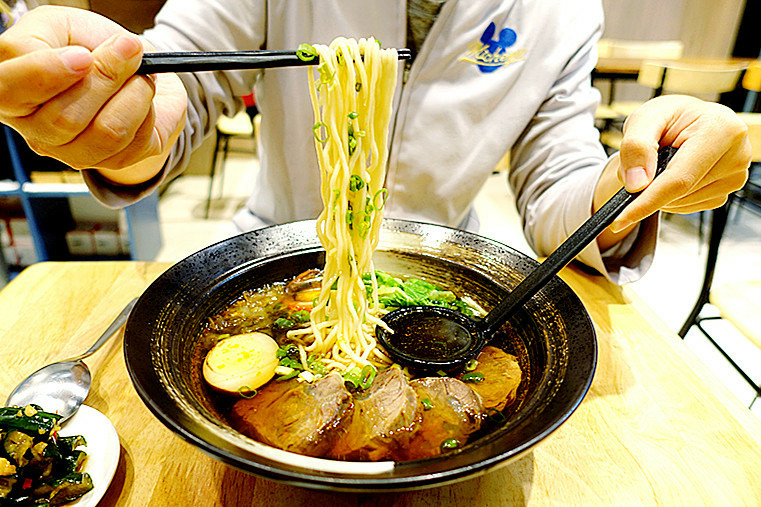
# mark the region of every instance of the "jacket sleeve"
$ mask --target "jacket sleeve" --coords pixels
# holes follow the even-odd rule
[[[155,178],[141,185],[129,186],[114,185],[103,178],[94,170],[83,171],[86,183],[95,197],[104,204],[111,207],[123,207],[133,203],[152,192],[164,181],[177,175],[186,167],[191,154],[214,129],[218,117],[223,114],[230,116],[243,109],[242,97],[252,92],[254,83],[261,71],[249,70],[191,73],[179,73],[188,95],[188,107],[186,124],[163,169]],[[240,0],[233,2],[222,0],[169,0],[157,15],[155,27],[142,34],[159,52],[174,51],[214,51],[260,49],[265,45],[266,21],[264,0]]]
[[[594,125],[594,112],[599,102],[599,93],[591,84],[591,73],[597,61],[596,43],[602,30],[602,12],[598,22],[589,24],[586,31],[576,31],[577,40],[565,41],[568,47],[576,47],[547,93],[546,99],[512,148],[511,157],[510,183],[516,196],[518,209],[523,218],[524,232],[529,243],[539,256],[547,256],[592,215],[592,203],[595,187],[605,165],[609,162],[599,141],[599,133]],[[651,265],[658,231],[658,217],[654,216],[641,223],[629,236],[607,251],[601,252],[594,241],[578,256],[577,260],[601,273],[617,284],[638,280]]]

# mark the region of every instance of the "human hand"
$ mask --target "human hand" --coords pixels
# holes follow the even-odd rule
[[[602,237],[601,248],[611,245],[614,236],[624,234],[630,227],[659,210],[675,213],[692,213],[718,207],[725,203],[729,194],[741,188],[747,179],[751,156],[751,148],[746,126],[733,111],[722,105],[685,96],[669,95],[652,99],[641,106],[626,119],[621,147],[614,164],[619,185],[623,182],[628,191],[641,193],[619,216],[610,226],[608,237]],[[658,148],[667,145],[679,148],[665,171],[654,181]],[[595,206],[605,198],[599,184],[595,199]]]
[[[20,133],[36,153],[57,159],[76,169],[95,168],[117,183],[132,184],[147,180],[158,172],[183,126],[187,100],[184,88],[176,75],[163,74],[154,78],[133,75],[142,60],[143,44],[140,39],[115,23],[97,14],[79,9],[45,6],[32,10],[0,36],[0,120]]]

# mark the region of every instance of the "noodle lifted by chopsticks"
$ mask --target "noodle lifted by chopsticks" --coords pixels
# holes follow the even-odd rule
[[[314,45],[320,61],[316,71],[310,66],[309,85],[315,117],[314,135],[321,176],[321,194],[324,208],[317,222],[317,232],[326,253],[321,292],[310,315],[311,327],[303,331],[313,335],[314,341],[301,349],[302,360],[309,353],[320,354],[330,368],[345,371],[369,364],[385,367],[392,362],[376,344],[373,328],[380,322],[378,297],[372,255],[377,245],[386,195],[383,186],[388,155],[388,129],[398,69],[398,57],[395,49],[382,49],[374,38],[358,40],[338,38],[328,46]],[[370,278],[372,291],[366,291],[363,275]]]

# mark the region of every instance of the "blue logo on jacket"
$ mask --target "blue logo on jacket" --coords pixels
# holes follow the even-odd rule
[[[517,39],[517,33],[513,30],[509,28],[502,28],[497,39],[493,38],[496,32],[496,26],[494,22],[491,22],[481,36],[479,41],[471,44],[468,50],[459,60],[476,64],[482,73],[489,73],[493,72],[502,66],[521,60],[525,59],[525,49],[521,48],[513,51],[508,51],[515,43]]]

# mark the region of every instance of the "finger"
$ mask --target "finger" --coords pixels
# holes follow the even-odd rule
[[[730,176],[725,168],[730,167],[748,168],[731,153],[719,153],[712,147],[721,144],[705,142],[696,137],[684,142],[661,175],[646,188],[621,214],[610,227],[614,233],[648,217],[660,209],[664,209],[670,204],[700,189],[701,183],[711,169],[716,168],[716,174],[724,174],[720,179],[724,180],[723,184],[726,185],[728,180],[733,183],[726,188],[733,187],[744,178],[741,170],[739,178]]]
[[[101,169],[121,170],[147,158],[159,154],[161,150],[161,144],[157,130],[155,121],[156,119],[154,110],[152,106],[143,123],[137,131],[131,143],[119,152],[103,160],[93,164],[91,167]]]
[[[84,131],[100,110],[134,73],[139,68],[142,45],[137,37],[129,35],[116,35],[92,52],[93,64],[90,73],[76,84],[43,105],[32,115],[27,118],[31,133],[27,141],[42,146],[59,146],[69,143]]]
[[[92,53],[84,47],[72,46],[67,48],[42,50],[0,63],[0,115],[10,120],[32,114],[44,103],[80,81],[89,71],[93,63]]]
[[[77,169],[94,167],[100,162],[120,152],[133,143],[138,132],[152,111],[152,102],[154,95],[153,81],[143,76],[134,76],[103,107],[88,126],[75,138],[69,143],[55,147],[55,155],[66,160],[68,164]]]

